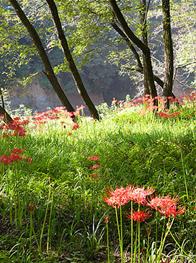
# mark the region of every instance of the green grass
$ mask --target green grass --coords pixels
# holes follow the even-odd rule
[[[158,195],[170,195],[179,197],[181,205],[186,207],[186,213],[176,218],[172,231],[167,238],[167,242],[180,258],[172,262],[183,262],[183,256],[195,253],[195,217],[196,151],[194,107],[189,105],[181,109],[182,113],[179,117],[171,119],[162,119],[150,113],[141,116],[137,110],[127,109],[109,113],[99,122],[84,118],[80,118],[79,122],[80,128],[71,132],[69,136],[70,127],[69,120],[65,127],[58,121],[51,121],[40,127],[29,126],[26,137],[1,137],[0,156],[9,152],[15,147],[25,149],[24,155],[32,158],[32,164],[22,161],[8,165],[0,164],[0,232],[0,262],[107,262],[107,255],[105,226],[103,216],[110,214],[109,229],[111,251],[115,251],[118,247],[118,236],[115,224],[115,214],[112,208],[107,207],[102,200],[106,190],[110,187],[123,186],[130,184],[153,187]],[[94,163],[86,158],[92,155],[100,156],[100,169],[93,172],[88,168]],[[146,227],[148,226],[152,229],[151,238],[152,243],[155,237],[153,230],[154,218],[147,224],[141,224],[141,231],[146,237]],[[125,216],[124,221],[125,234],[124,247],[129,247],[129,223]],[[160,232],[163,222],[162,218],[159,218]],[[92,173],[98,173],[97,178],[91,177]],[[111,252],[113,258],[111,262],[115,262],[114,257],[115,253]],[[123,212],[130,207],[125,207]],[[146,242],[143,237],[141,242]],[[164,252],[167,253],[167,247]]]

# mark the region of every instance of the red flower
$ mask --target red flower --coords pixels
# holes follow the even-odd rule
[[[25,150],[23,149],[18,148],[14,148],[12,151],[12,153],[19,154],[23,153]]]
[[[88,168],[91,170],[96,170],[100,168],[100,164],[95,164],[90,167]]]
[[[5,155],[1,155],[3,156],[0,156],[0,162],[5,164],[9,164],[13,162],[12,161],[9,157],[10,156]]]
[[[147,189],[138,187],[136,188],[131,187],[129,191],[130,200],[131,200],[138,204],[145,205],[147,204],[147,200],[146,198],[154,193],[155,191],[154,189],[150,188]]]
[[[181,113],[179,112],[169,113],[163,112],[159,112],[158,115],[163,118],[172,118],[177,116]]]
[[[79,124],[78,123],[74,123],[72,127],[72,130],[75,130],[79,128]]]
[[[99,161],[99,159],[100,159],[98,155],[93,155],[95,156],[89,156],[87,159],[91,161]]]
[[[119,187],[121,188],[116,188],[116,189],[112,191],[108,191],[108,196],[103,198],[104,202],[108,204],[108,205],[113,207],[114,208],[119,208],[121,206],[126,204],[130,201],[129,192],[127,189],[128,188]]]
[[[72,118],[76,117],[75,116],[75,112],[69,112],[69,116]]]
[[[129,219],[133,219],[135,221],[139,222],[143,222],[150,217],[151,217],[151,214],[147,212],[141,211],[136,211],[129,215],[128,216]]]
[[[172,217],[176,217],[176,216],[184,213],[185,212],[185,208],[182,208],[178,209],[177,207],[177,203],[178,199],[169,197],[170,196],[166,196],[161,198],[157,197],[153,198],[149,203],[149,206],[154,209],[161,213],[163,215],[167,217],[174,216]]]
[[[24,159],[19,155],[19,154],[11,153],[9,157],[13,162],[16,161]]]
[[[0,162],[4,163],[5,164],[11,164],[13,162],[20,160],[22,160],[22,157],[20,155],[13,153],[9,154],[11,155],[4,155],[0,156]]]

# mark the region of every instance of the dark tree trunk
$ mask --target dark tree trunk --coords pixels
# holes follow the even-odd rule
[[[163,92],[163,96],[166,97],[166,102],[165,107],[168,108],[169,108],[169,101],[168,96],[172,96],[173,82],[173,78],[174,70],[173,61],[174,57],[173,54],[173,50],[172,35],[171,30],[170,11],[170,1],[168,0],[162,0],[163,23],[163,30],[164,50],[164,56],[165,68],[164,85]]]
[[[146,66],[148,74],[148,79],[150,91],[150,94],[153,98],[157,96],[157,93],[154,81],[153,71],[152,66],[151,59],[151,55],[149,47],[144,44],[133,32],[129,27],[126,21],[117,4],[115,0],[109,0],[112,8],[113,12],[121,26],[124,32],[130,40],[131,41],[140,49],[145,57],[146,62]],[[155,104],[157,104],[157,102],[155,99]]]
[[[147,46],[148,46],[148,42],[147,25],[147,11],[146,0],[140,0],[141,4],[140,18],[141,22],[142,38],[143,43]],[[150,94],[149,84],[148,79],[148,72],[146,59],[144,53],[142,57],[143,59],[143,65],[144,83],[144,95],[146,95]]]
[[[2,89],[0,87],[0,93],[1,101],[3,109],[5,109],[5,105],[4,100]]]
[[[114,22],[110,24],[126,42],[133,54],[137,62],[137,67],[134,69],[138,72],[142,74],[144,74],[143,67],[143,65],[141,61],[140,56],[135,48],[129,39],[119,26]],[[164,83],[158,76],[154,74],[153,77],[154,77],[154,81],[163,89],[164,85]],[[172,92],[172,95],[175,99],[175,96]]]
[[[79,93],[82,97],[88,107],[90,112],[94,119],[98,119],[99,121],[99,115],[96,108],[88,94],[86,90],[83,82],[78,70],[74,61],[68,45],[68,43],[64,33],[56,5],[54,1],[52,0],[46,0],[50,9],[58,34],[64,53],[74,80],[76,84]]]
[[[137,51],[130,40],[120,27],[114,22],[112,22],[111,25],[120,36],[124,39],[131,50],[137,62],[137,64],[138,70],[143,71],[143,66],[139,55]]]
[[[9,114],[7,112],[1,105],[0,107],[0,115],[3,115],[3,121],[7,124],[11,123],[13,120]]]
[[[73,107],[70,103],[59,83],[59,82],[54,72],[51,64],[42,43],[40,38],[37,32],[33,26],[30,22],[21,8],[17,0],[9,0],[11,4],[14,8],[18,16],[28,31],[37,49],[45,68],[45,73],[52,86],[59,98],[62,103],[66,108],[69,112],[74,112],[74,108]]]

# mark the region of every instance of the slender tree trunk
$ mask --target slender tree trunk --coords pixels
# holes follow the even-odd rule
[[[11,123],[13,120],[6,110],[1,106],[0,107],[0,115],[3,115],[3,121],[7,124]]]
[[[79,93],[82,97],[88,107],[93,118],[99,120],[99,115],[96,108],[88,94],[85,87],[81,77],[74,61],[68,45],[68,43],[64,33],[56,5],[54,1],[52,0],[46,0],[50,9],[58,34],[64,53],[74,80],[76,84]]]
[[[146,0],[140,0],[141,4],[140,18],[141,22],[142,32],[142,37],[143,43],[147,46],[148,46],[148,42],[147,25],[147,11]],[[142,59],[143,57],[143,65],[144,83],[144,95],[149,95],[150,93],[148,78],[148,72],[146,58],[144,54],[143,53]]]
[[[150,91],[150,94],[153,98],[157,96],[157,93],[154,81],[153,70],[152,68],[151,55],[149,47],[144,44],[133,32],[129,27],[115,0],[109,0],[111,6],[114,14],[119,22],[123,30],[129,39],[140,49],[145,57],[146,62],[146,66],[148,74],[148,79]],[[155,104],[157,105],[157,100],[155,100]]]
[[[173,62],[174,58],[173,53],[173,46],[171,29],[170,12],[170,1],[168,0],[162,0],[163,23],[163,30],[164,50],[164,56],[165,68],[164,85],[163,92],[163,96],[166,97],[166,102],[165,106],[168,110],[169,106],[169,101],[168,97],[171,96],[172,96],[173,82],[174,67]]]
[[[116,32],[124,39],[128,46],[131,50],[137,62],[137,67],[139,71],[143,70],[143,66],[139,55],[137,51],[134,46],[130,40],[120,27],[114,22],[112,22],[111,25]]]
[[[51,64],[42,43],[40,38],[37,32],[21,8],[17,0],[9,0],[11,4],[14,8],[17,14],[21,21],[28,31],[37,49],[45,68],[45,73],[52,86],[59,98],[62,103],[70,113],[75,111],[73,107],[69,101],[60,85],[58,80],[54,72]]]
[[[114,21],[111,25],[116,31],[126,42],[133,54],[136,60],[137,64],[136,71],[142,74],[144,74],[143,67],[143,65],[141,61],[140,56],[135,48],[127,36],[115,22]],[[154,80],[163,90],[164,84],[164,83],[157,75],[153,74]],[[172,95],[175,99],[175,96],[172,92]]]
[[[0,93],[1,101],[3,109],[5,109],[5,105],[4,101],[3,92],[1,88],[0,89]]]

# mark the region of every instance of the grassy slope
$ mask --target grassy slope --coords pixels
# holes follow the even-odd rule
[[[190,240],[189,249],[194,242],[193,214],[195,193],[195,158],[196,154],[195,139],[195,124],[194,119],[181,118],[169,119],[162,119],[149,114],[142,116],[137,112],[132,112],[128,109],[108,115],[100,122],[89,121],[88,119],[81,119],[80,128],[72,132],[71,136],[67,135],[68,130],[64,128],[59,122],[53,122],[37,129],[30,128],[27,136],[23,138],[12,137],[8,138],[1,138],[0,155],[5,154],[15,147],[26,149],[24,154],[33,158],[31,165],[23,161],[6,167],[0,164],[0,183],[1,187],[0,204],[2,225],[1,230],[3,234],[0,239],[0,249],[3,256],[9,251],[14,252],[15,262],[22,262],[22,256],[31,258],[23,262],[33,262],[31,254],[35,246],[40,246],[40,250],[46,250],[46,243],[56,255],[62,251],[66,251],[67,255],[78,253],[83,255],[88,254],[93,257],[97,241],[93,243],[93,235],[92,226],[95,218],[96,225],[108,208],[103,203],[102,198],[107,187],[125,186],[129,184],[154,187],[159,195],[179,196],[181,204],[186,206],[187,214],[176,220],[176,238],[181,241],[185,239]],[[92,155],[99,155],[101,166],[99,170],[93,172],[88,168],[94,163],[86,159]],[[32,237],[33,246],[29,240],[30,226],[30,212],[29,204],[36,208],[32,213],[36,237]],[[101,237],[102,223],[96,233],[96,238]],[[91,177],[92,172],[99,175],[95,178]],[[17,227],[13,226],[15,221]],[[82,262],[87,262],[85,258]]]

